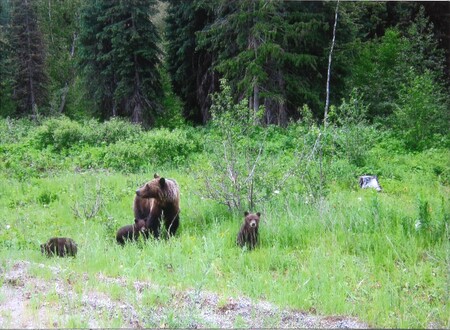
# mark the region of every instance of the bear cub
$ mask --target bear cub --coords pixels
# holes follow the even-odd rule
[[[146,224],[145,220],[141,219],[135,219],[135,223],[132,225],[128,225],[120,228],[117,233],[116,238],[118,244],[123,245],[124,245],[127,240],[138,240],[138,239],[142,233],[146,239],[147,237],[147,231]]]
[[[244,221],[237,236],[237,244],[241,247],[247,246],[249,250],[252,249],[257,245],[258,241],[258,230],[261,213],[259,212],[252,214],[247,211],[244,212],[245,217]]]
[[[53,237],[48,240],[45,244],[40,245],[41,249],[41,253],[46,255],[49,257],[53,256],[57,256],[62,257],[71,256],[75,257],[77,253],[77,245],[73,239],[65,237]]]

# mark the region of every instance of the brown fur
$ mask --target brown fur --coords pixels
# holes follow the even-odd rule
[[[162,178],[155,173],[154,179],[148,182],[137,190],[134,202],[134,214],[137,219],[146,219],[146,226],[151,234],[158,239],[161,222],[163,219],[165,227],[169,236],[174,235],[179,225],[179,214],[180,210],[179,205],[180,196],[178,184],[175,180]]]
[[[240,247],[244,247],[246,245],[249,249],[253,249],[257,245],[258,241],[258,231],[260,218],[261,214],[259,212],[252,214],[247,211],[244,212],[245,218],[243,223],[237,236],[237,243]]]
[[[145,237],[147,236],[146,222],[142,219],[135,219],[135,223],[132,225],[128,225],[120,228],[117,233],[116,236],[117,243],[121,245],[124,245],[127,240],[138,240],[141,234]]]
[[[61,238],[55,237],[50,239],[44,244],[40,245],[41,249],[41,253],[47,255],[48,257],[53,256],[65,257],[66,256],[76,256],[77,252],[77,245],[73,239],[64,237]]]

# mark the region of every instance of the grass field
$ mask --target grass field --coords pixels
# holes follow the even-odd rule
[[[130,284],[137,281],[148,281],[164,288],[157,295],[148,293],[144,301],[144,306],[168,306],[170,298],[169,290],[207,290],[228,298],[243,295],[255,300],[266,300],[279,306],[324,315],[354,316],[373,327],[416,328],[450,328],[448,300],[449,234],[450,203],[448,183],[442,179],[448,169],[449,151],[436,151],[432,153],[391,155],[388,164],[379,158],[380,180],[384,191],[359,190],[356,176],[353,187],[336,180],[329,183],[329,194],[313,202],[309,196],[298,192],[283,191],[264,203],[256,210],[261,212],[260,246],[252,251],[238,248],[234,242],[244,216],[229,211],[226,207],[197,195],[203,184],[184,166],[151,168],[131,173],[100,169],[84,170],[66,168],[36,176],[12,176],[5,170],[1,176],[0,195],[0,222],[1,268],[8,268],[16,261],[23,260],[62,268],[68,281],[72,281],[76,292],[95,290],[106,293],[115,300],[133,299],[135,292],[127,286],[106,285],[93,280],[99,274],[111,278],[120,278]],[[115,242],[115,233],[119,227],[134,222],[132,204],[136,188],[152,177],[154,172],[177,180],[181,188],[181,226],[176,236],[169,240],[139,242],[120,247]],[[78,243],[79,251],[75,259],[46,258],[40,254],[39,245],[52,236],[70,236]],[[31,297],[34,304],[77,304],[77,300],[60,302],[58,294],[50,292]],[[59,323],[60,327],[83,327],[87,325],[82,316]],[[32,274],[45,281],[52,278],[52,271],[35,267]],[[187,321],[167,314],[166,326],[188,326]],[[106,320],[98,320],[100,325],[116,326]],[[85,275],[92,280],[82,281]],[[246,326],[238,322],[235,326]]]

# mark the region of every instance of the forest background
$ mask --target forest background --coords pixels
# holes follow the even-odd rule
[[[81,245],[79,259],[63,266],[71,271],[93,274],[100,269],[111,276],[126,275],[128,279],[151,280],[167,287],[178,281],[181,287],[201,286],[228,295],[245,294],[254,299],[266,299],[280,305],[325,314],[350,314],[378,327],[449,327],[448,293],[449,195],[449,104],[450,32],[449,2],[363,2],[246,0],[174,1],[0,0],[0,178],[0,210],[2,267],[12,267],[8,260],[31,260],[51,264],[58,263],[41,257],[36,247],[51,235],[71,236]],[[130,253],[144,249],[154,268],[139,272],[132,264],[144,265],[140,255],[127,259],[112,243],[115,229],[133,221],[131,205],[135,189],[155,173],[176,178],[182,190],[182,228],[172,241],[130,246]],[[263,213],[260,249],[247,253],[238,252],[234,242],[245,209]],[[364,174],[378,175],[384,192],[359,191],[357,177]],[[89,326],[88,320],[80,316],[62,322],[62,326]],[[187,326],[187,320],[170,315],[171,326]],[[170,302],[151,298],[142,306],[150,308]],[[109,265],[103,251],[113,251],[118,267]],[[147,318],[143,324],[156,326]],[[38,305],[47,298],[37,297]],[[92,234],[101,240],[88,240]],[[245,319],[234,325],[245,326]]]

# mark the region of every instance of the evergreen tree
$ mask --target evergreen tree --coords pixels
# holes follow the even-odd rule
[[[38,116],[38,108],[46,103],[47,99],[47,89],[48,77],[45,70],[45,50],[42,35],[39,29],[35,7],[33,0],[14,0],[12,3],[12,24],[11,29],[13,50],[14,48],[18,68],[15,76],[14,95],[18,105],[17,114],[22,115],[31,114],[34,119]]]
[[[81,15],[81,22],[80,39],[81,49],[80,53],[81,65],[85,70],[89,91],[98,104],[102,117],[120,116],[129,117],[133,122],[138,123],[152,124],[155,116],[161,109],[162,88],[159,68],[161,51],[158,47],[159,35],[154,25],[150,19],[156,12],[156,0],[142,0],[120,1],[97,0],[93,2],[88,2]]]
[[[13,63],[13,51],[9,37],[10,31],[10,12],[8,4],[5,0],[0,0],[0,115],[5,117],[13,114],[15,110],[15,105],[12,101],[13,81],[14,66]]]
[[[350,74],[346,77],[348,89],[357,88],[364,94],[364,102],[369,105],[369,117],[374,118],[388,118],[397,107],[399,86],[410,84],[411,69],[418,75],[430,75],[434,77],[435,82],[439,83],[443,76],[445,59],[443,50],[439,48],[433,32],[433,26],[425,15],[424,10],[420,8],[415,17],[401,30],[397,28],[388,28],[381,38],[372,39],[360,44],[354,50],[357,55],[353,61],[349,60],[351,68]]]
[[[248,98],[250,107],[257,112],[260,105],[264,105],[265,110],[264,123],[271,124],[286,125],[289,118],[297,116],[297,109],[307,102],[317,114],[323,109],[321,97],[324,93],[326,66],[324,49],[329,45],[327,14],[332,14],[323,3],[285,2],[266,0],[244,0],[240,1],[219,1],[215,6],[217,16],[213,24],[209,25],[202,33],[199,41],[201,47],[217,55],[214,64],[216,69],[228,79],[239,99]]]
[[[185,118],[195,123],[205,123],[210,118],[209,109],[211,103],[208,95],[217,90],[218,84],[217,75],[212,68],[212,63],[215,55],[203,49],[197,49],[197,34],[205,28],[213,19],[213,14],[212,10],[204,1],[192,0],[167,0],[169,3],[168,14],[166,19],[167,25],[166,37],[167,41],[167,65],[173,87],[176,94],[179,95],[184,103],[184,114]]]

